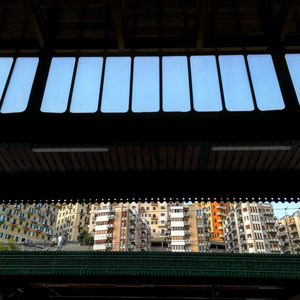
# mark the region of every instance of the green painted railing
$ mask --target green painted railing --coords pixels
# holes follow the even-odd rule
[[[0,252],[0,276],[72,276],[150,276],[191,277],[214,277],[233,278],[300,279],[300,256],[292,255],[272,255],[209,253],[205,254],[183,253],[139,252],[140,253],[126,252],[45,252]]]

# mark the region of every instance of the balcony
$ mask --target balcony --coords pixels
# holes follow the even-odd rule
[[[217,216],[226,217],[227,216],[226,213],[222,212],[217,212]]]
[[[134,215],[130,216],[129,218],[131,222],[135,222],[136,220],[136,216],[132,216]]]
[[[278,231],[274,228],[266,228],[266,231],[271,233],[275,233]]]
[[[226,210],[225,206],[219,205],[215,207],[217,208],[217,209],[225,211]]]
[[[279,241],[280,240],[276,237],[269,237],[269,242],[278,243]]]
[[[112,248],[112,243],[105,243],[105,247],[108,249]]]
[[[292,237],[291,240],[295,243],[299,243],[300,241],[300,237],[298,236],[294,236],[296,237]]]
[[[265,218],[265,224],[275,224],[275,220],[270,218]]]

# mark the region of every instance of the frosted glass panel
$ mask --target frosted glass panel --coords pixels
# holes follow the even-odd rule
[[[1,109],[1,113],[13,113],[22,112],[26,110],[28,103],[36,71],[38,65],[39,59],[35,57],[27,57],[25,58],[17,58],[9,84]]]
[[[292,80],[294,87],[298,99],[299,105],[300,103],[300,54],[286,54],[285,56],[289,70]]]
[[[0,98],[1,98],[7,81],[11,67],[13,62],[13,58],[9,57],[5,58],[0,58]]]
[[[185,112],[190,111],[190,100],[189,83],[188,76],[187,57],[181,56],[175,56],[171,57],[163,57],[163,93],[163,110],[169,112]]]
[[[260,110],[282,110],[285,106],[282,96],[277,77],[274,67],[271,55],[248,55],[247,57],[252,81],[256,100],[257,106]]]
[[[75,62],[75,57],[57,57],[52,59],[42,102],[41,111],[44,112],[62,113],[66,111],[67,107],[70,90],[74,68]]]
[[[160,102],[159,95],[159,57],[135,57],[134,60],[133,88],[132,103],[132,110],[135,112],[155,112],[159,111]]]
[[[254,107],[251,91],[246,68],[244,59],[244,55],[225,55],[223,56],[219,56],[220,69],[221,73],[224,95],[226,108],[230,111],[253,111]]]
[[[103,58],[95,57],[81,57],[78,62],[75,81],[73,90],[72,99],[70,110],[71,112],[80,113],[89,113],[96,112],[98,108],[99,98],[99,94],[101,81],[102,71]]]
[[[193,92],[194,108],[197,111],[222,111],[222,101],[221,97],[215,56],[192,56],[191,59],[192,88]]]
[[[106,60],[105,73],[103,91],[101,106],[101,111],[108,113],[123,113],[128,111],[129,107],[130,76],[131,61],[131,57],[108,57]]]

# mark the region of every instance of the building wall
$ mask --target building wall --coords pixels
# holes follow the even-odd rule
[[[98,206],[93,208],[93,216],[90,217],[96,219],[95,227],[94,235],[94,250],[109,251],[143,251],[150,250],[151,243],[150,236],[150,229],[145,219],[141,218],[136,209],[131,208],[131,204],[127,203],[125,204],[121,203],[116,205],[110,205],[110,204]],[[93,226],[92,222],[89,223]]]
[[[210,231],[210,241],[213,242],[224,243],[223,228],[223,221],[225,218],[228,212],[229,206],[229,204],[221,202],[219,202],[213,201],[215,202],[200,203],[200,207],[205,208],[206,212],[206,216],[207,218]]]
[[[280,241],[283,253],[288,254],[300,254],[300,213],[298,212],[290,216],[286,216],[281,219],[277,221],[277,223],[279,234]]]
[[[90,214],[89,216],[90,206],[92,205],[84,203],[82,204],[79,203],[73,204],[64,204],[59,207],[58,215],[56,225],[57,236],[62,235],[66,241],[78,241],[79,235],[85,231],[88,232],[89,228]]]
[[[55,224],[58,208],[54,205],[40,204],[29,205],[31,204],[1,204],[0,209],[0,242],[6,243],[13,240],[16,243],[31,243],[50,242],[55,233]]]
[[[228,252],[251,253],[280,253],[281,251],[277,228],[275,224],[275,217],[271,204],[251,203],[245,202],[247,203],[235,203],[230,205],[229,213],[224,221],[224,235],[226,236],[225,243],[226,249]]]

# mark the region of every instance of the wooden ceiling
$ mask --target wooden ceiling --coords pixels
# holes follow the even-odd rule
[[[203,49],[229,47],[271,47],[275,45],[299,46],[300,9],[299,0],[179,0],[90,0],[86,1],[76,0],[0,0],[0,40],[2,50],[36,50],[40,49],[59,50],[105,50],[109,51],[118,50],[161,49]]]
[[[205,143],[196,143],[176,144],[147,145],[116,145],[109,147],[107,152],[50,152],[52,151],[39,153],[33,152],[29,145],[2,145],[0,149],[0,173],[8,173],[15,174],[27,172],[42,173],[46,173],[91,172],[161,171],[206,171],[210,172],[227,171],[278,171],[283,170],[296,171],[300,171],[300,144],[295,142],[289,150],[241,150],[228,150],[212,151],[213,144]],[[276,144],[273,143],[253,144],[251,145],[272,146],[276,148]],[[234,142],[230,146],[237,146]]]

